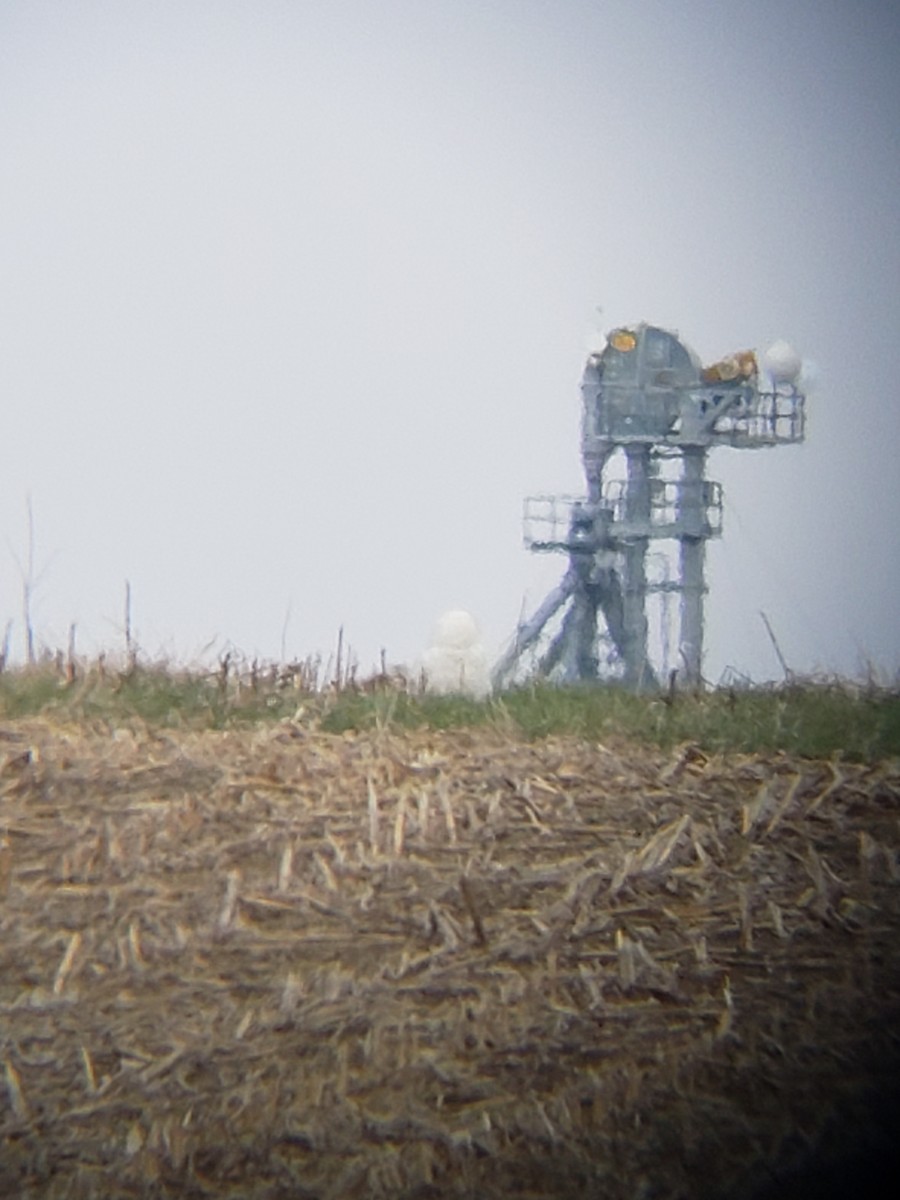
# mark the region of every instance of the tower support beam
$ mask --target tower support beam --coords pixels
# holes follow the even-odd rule
[[[649,535],[651,516],[651,490],[652,480],[651,449],[647,444],[636,443],[626,448],[627,478],[625,497],[625,518],[629,527],[643,531],[630,537],[623,545],[624,568],[624,603],[625,671],[624,680],[627,685],[635,689],[655,685],[655,677],[648,659],[648,624],[645,605],[647,583],[646,564],[649,536],[643,536],[644,530]]]
[[[705,510],[704,481],[706,454],[704,447],[685,447],[682,456],[682,485],[679,491],[680,525],[684,531],[680,538],[681,608],[680,652],[685,682],[692,687],[700,686],[702,679],[705,542]]]

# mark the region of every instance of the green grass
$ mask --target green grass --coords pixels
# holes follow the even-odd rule
[[[174,671],[164,667],[137,667],[127,672],[102,675],[95,673],[67,685],[54,670],[38,668],[4,673],[0,678],[0,718],[12,718],[38,715],[76,721],[98,719],[120,724],[135,719],[162,726],[222,727],[235,719],[235,706],[215,676],[197,672]],[[249,703],[240,710],[249,720],[258,719],[266,710],[266,700],[261,697],[257,704]]]
[[[564,733],[595,741],[618,736],[665,749],[689,740],[709,752],[789,753],[818,758],[838,755],[856,761],[873,761],[900,755],[900,692],[838,683],[712,691],[697,694],[637,695],[612,686],[566,688],[540,684],[521,687],[484,701],[461,697],[411,694],[398,689],[301,692],[258,679],[255,688],[220,674],[174,670],[164,666],[137,667],[123,674],[93,670],[67,685],[51,666],[0,673],[0,720],[39,715],[63,721],[100,720],[112,726],[139,720],[158,726],[218,729],[296,717],[328,732],[377,729],[448,729],[487,726],[531,739]]]
[[[388,724],[398,727],[458,728],[490,723],[534,739],[556,734],[569,734],[591,740],[620,736],[666,748],[690,740],[708,752],[725,751],[752,753],[788,752],[816,758],[839,755],[859,762],[900,755],[900,697],[898,693],[833,684],[679,694],[671,701],[661,696],[638,695],[616,687],[558,687],[542,684],[513,690],[484,703],[461,697],[347,694],[337,698],[323,720],[323,727],[336,732]]]

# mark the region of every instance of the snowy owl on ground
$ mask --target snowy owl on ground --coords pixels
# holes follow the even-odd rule
[[[427,690],[439,694],[462,694],[482,698],[490,692],[490,676],[489,665],[476,622],[470,614],[463,610],[453,610],[444,614],[437,623],[431,643],[424,657],[423,666]]]

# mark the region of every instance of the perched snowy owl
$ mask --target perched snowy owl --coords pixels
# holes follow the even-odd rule
[[[765,352],[762,359],[763,368],[775,385],[795,385],[801,373],[803,364],[799,354],[790,344],[783,340],[779,340],[772,344]]]
[[[490,693],[490,676],[488,659],[481,641],[477,625],[472,616],[464,610],[453,610],[446,613],[438,620],[431,644],[424,655],[423,666],[427,690],[441,694],[463,694],[481,698]]]

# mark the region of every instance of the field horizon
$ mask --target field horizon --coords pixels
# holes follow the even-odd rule
[[[88,660],[60,652],[46,653],[31,665],[0,664],[0,719],[41,714],[65,720],[145,721],[163,726],[220,729],[256,722],[286,721],[329,732],[393,727],[443,729],[491,726],[532,739],[562,733],[593,739],[623,737],[666,749],[688,740],[709,752],[776,752],[870,762],[900,754],[900,687],[880,684],[871,672],[866,680],[792,677],[779,684],[749,684],[682,690],[675,676],[666,688],[634,692],[614,683],[563,685],[534,680],[482,697],[467,695],[462,680],[459,691],[431,691],[424,674],[413,675],[382,660],[380,669],[364,676],[352,658],[341,659],[340,645],[336,659],[317,655],[284,663],[249,660],[229,650],[210,666],[178,666],[166,660],[146,660],[135,650]]]

